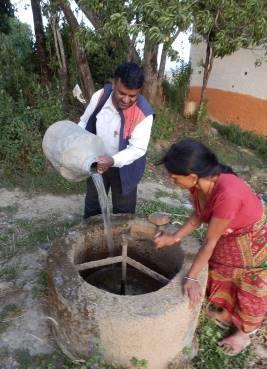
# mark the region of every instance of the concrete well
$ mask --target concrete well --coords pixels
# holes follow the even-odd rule
[[[55,241],[51,248],[48,260],[49,288],[48,300],[53,334],[58,344],[67,355],[76,359],[88,357],[92,353],[92,349],[98,345],[103,349],[105,360],[129,368],[130,358],[147,359],[149,369],[167,369],[170,363],[179,363],[184,347],[190,347],[196,327],[201,304],[191,310],[187,299],[182,294],[182,278],[188,270],[194,256],[199,248],[199,243],[193,238],[189,237],[179,245],[157,250],[153,247],[152,239],[157,227],[141,217],[126,215],[112,216],[112,228],[115,247],[115,257],[121,255],[122,234],[126,234],[128,238],[128,256],[170,280],[166,282],[151,280],[141,281],[142,288],[127,287],[126,295],[120,295],[120,281],[111,283],[109,273],[120,266],[110,267],[103,282],[98,281],[105,267],[92,269],[88,271],[78,271],[80,264],[109,257],[108,251],[103,233],[103,225],[101,217],[91,220],[89,224],[82,224],[73,228],[66,237]],[[207,269],[200,274],[200,282],[204,293],[207,277]]]

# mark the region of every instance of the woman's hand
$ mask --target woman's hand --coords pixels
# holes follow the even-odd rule
[[[198,281],[197,281],[185,279],[183,281],[183,291],[186,297],[187,296],[189,298],[191,307],[192,306],[194,306],[201,300],[202,296],[202,290],[200,286]]]
[[[172,234],[163,232],[159,232],[161,233],[157,233],[154,238],[154,241],[156,249],[163,248],[163,247],[172,245],[180,240],[175,239],[177,238]]]

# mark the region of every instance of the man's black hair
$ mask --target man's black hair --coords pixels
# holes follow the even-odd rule
[[[127,62],[127,63],[120,64],[116,69],[114,76],[115,80],[120,80],[122,84],[131,89],[138,89],[142,87],[144,83],[144,75],[143,68],[134,63]]]

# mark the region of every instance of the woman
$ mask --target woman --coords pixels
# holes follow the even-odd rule
[[[214,307],[210,310],[209,315],[226,325],[234,325],[236,329],[233,333],[219,342],[227,355],[236,355],[245,349],[250,343],[249,334],[253,332],[260,327],[267,310],[267,223],[263,204],[257,196],[242,179],[237,176],[230,167],[220,164],[215,155],[205,146],[199,142],[189,139],[185,139],[173,145],[162,159],[161,164],[165,165],[171,179],[178,187],[188,189],[191,193],[195,210],[186,223],[174,234],[162,233],[156,236],[154,241],[157,248],[168,246],[178,242],[191,233],[203,222],[208,223],[206,238],[191,267],[184,279],[183,292],[189,297],[191,304],[197,303],[201,297],[201,290],[198,280],[198,275],[205,265],[209,263],[209,274],[207,290],[209,305]]]

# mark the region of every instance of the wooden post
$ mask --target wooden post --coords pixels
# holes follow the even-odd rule
[[[80,264],[76,265],[75,266],[75,267],[77,271],[81,271],[99,267],[103,266],[117,263],[122,262],[122,256],[118,256],[114,257],[110,257],[103,259]]]
[[[121,294],[125,295],[126,294],[127,278],[127,254],[128,242],[126,238],[123,234],[122,236],[122,244],[121,242],[122,250],[122,273],[121,290]]]

